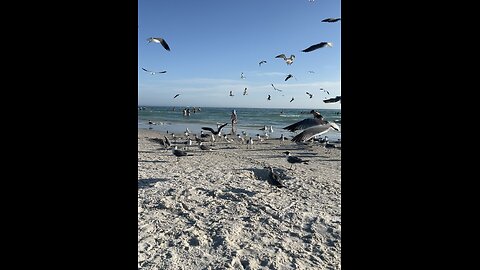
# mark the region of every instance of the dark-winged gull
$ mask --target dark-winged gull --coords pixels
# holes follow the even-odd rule
[[[260,66],[265,63],[267,63],[267,61],[265,60],[263,60],[259,62],[259,66]]]
[[[168,71],[151,71],[144,68],[141,69],[144,70],[146,72],[150,73],[152,75],[165,73]]]
[[[341,18],[328,18],[324,19],[320,22],[326,22],[331,23],[336,22],[341,20]]]
[[[309,160],[304,160],[298,157],[294,156],[291,155],[289,151],[285,151],[286,157],[287,162],[291,164],[290,170],[291,168],[292,170],[292,166],[295,164],[299,163],[308,164]]]
[[[285,60],[287,65],[291,65],[293,62],[295,58],[295,55],[291,54],[293,55],[289,55],[291,56],[287,58],[285,54],[281,54],[274,57],[277,58],[281,58]]]
[[[267,182],[271,185],[275,186],[279,188],[285,188],[286,186],[282,183],[281,178],[279,174],[275,172],[271,166],[269,166],[263,167],[269,171]]]
[[[151,37],[147,39],[148,43],[151,43],[152,42],[161,44],[167,51],[170,51],[170,48],[166,41],[162,38],[158,37]]]
[[[323,100],[324,103],[333,103],[338,102],[340,101],[341,103],[341,96],[336,96],[336,97]]]
[[[220,134],[221,131],[223,127],[224,127],[229,123],[225,123],[225,124],[219,126],[217,130],[216,131],[212,128],[208,127],[202,127],[201,129],[209,131],[213,134],[216,135]]]
[[[317,44],[315,44],[301,51],[304,52],[310,52],[315,50],[321,48],[328,46],[328,47],[332,47],[334,45],[330,42],[321,42]]]
[[[338,125],[332,122],[328,122],[328,123],[321,125],[317,125],[310,127],[306,129],[302,132],[294,137],[292,139],[293,142],[302,142],[307,141],[311,139],[316,136],[319,136],[331,130],[341,131]]]
[[[291,78],[294,77],[292,74],[288,74],[285,79],[285,81],[286,81]]]

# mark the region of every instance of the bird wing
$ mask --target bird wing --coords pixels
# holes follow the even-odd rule
[[[286,81],[292,77],[294,76],[290,74],[286,76],[288,77],[285,78],[285,82]]]
[[[327,45],[327,42],[320,42],[320,43],[312,45],[309,47],[301,51],[304,52],[310,52],[323,47]]]
[[[274,57],[277,58],[281,58],[285,59],[286,58],[285,54],[281,54]]]
[[[147,72],[153,72],[151,71],[150,71],[144,68],[141,69]]]
[[[306,129],[315,126],[320,125],[324,125],[328,122],[327,121],[317,118],[307,118],[305,119],[300,121],[283,128],[284,129],[288,130],[293,132],[293,131]]]
[[[157,38],[160,42],[161,45],[168,51],[170,51],[170,48],[166,41],[162,38]]]
[[[177,94],[173,97],[175,98],[179,96],[181,94]]]
[[[202,127],[201,129],[209,131],[213,132],[211,133],[215,132],[212,128],[208,127]]]
[[[217,133],[219,133],[223,127],[224,127],[229,123],[226,123],[218,127],[218,129]]]
[[[336,97],[324,100],[324,103],[332,103],[337,102],[341,100],[341,96],[336,96]]]
[[[306,129],[302,132],[294,137],[292,139],[293,142],[300,142],[308,140],[314,137],[314,136],[318,136],[328,132],[332,126],[328,125],[318,125]]]

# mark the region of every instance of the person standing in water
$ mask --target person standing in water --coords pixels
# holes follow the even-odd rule
[[[237,122],[238,118],[237,120],[237,115],[236,110],[232,110],[231,119],[232,129],[231,134],[236,134],[236,126]]]

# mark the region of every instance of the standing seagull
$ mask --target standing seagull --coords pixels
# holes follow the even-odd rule
[[[170,51],[170,48],[166,41],[162,38],[158,37],[151,37],[147,39],[148,43],[152,42],[161,44],[167,51]]]
[[[333,43],[329,42],[320,42],[320,43],[313,45],[301,51],[304,52],[310,52],[320,48],[327,47],[325,46],[332,47],[333,45]]]
[[[331,23],[336,22],[341,20],[341,18],[328,18],[324,19],[320,22],[326,22]]]
[[[163,73],[166,73],[166,71],[151,71],[144,68],[141,69],[144,70],[146,72],[150,73],[152,75]]]
[[[192,154],[188,154],[187,152],[177,149],[177,146],[176,146],[172,149],[172,153],[177,157],[177,161],[179,161],[179,158],[183,156],[192,156]]]
[[[181,94],[177,94],[173,97],[175,98],[179,96]]]
[[[308,94],[311,99],[313,96],[313,94],[311,94],[308,92],[306,92],[307,96]]]
[[[265,60],[263,60],[259,62],[259,66],[262,66],[260,65],[268,62]]]
[[[285,60],[287,65],[291,65],[293,62],[295,58],[295,55],[292,54],[288,59],[285,54],[281,54],[279,55],[278,55],[274,58],[281,58]]]
[[[282,183],[281,178],[273,169],[273,168],[269,166],[265,166],[267,167],[263,167],[269,171],[269,176],[268,174],[267,182],[271,185],[275,186],[279,188],[285,188],[286,186]]]
[[[291,156],[289,151],[285,151],[286,157],[287,162],[291,164],[291,166],[289,170],[291,170],[293,165],[297,163],[301,163],[308,164],[309,160],[304,160],[300,158],[295,156]]]

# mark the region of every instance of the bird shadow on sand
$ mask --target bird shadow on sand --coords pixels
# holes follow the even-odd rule
[[[165,182],[169,180],[167,179],[153,178],[150,178],[146,179],[142,179],[138,180],[138,189],[142,189],[154,187],[155,183],[160,182]]]
[[[159,160],[138,160],[139,164],[140,162],[145,163],[164,163],[167,161]]]

